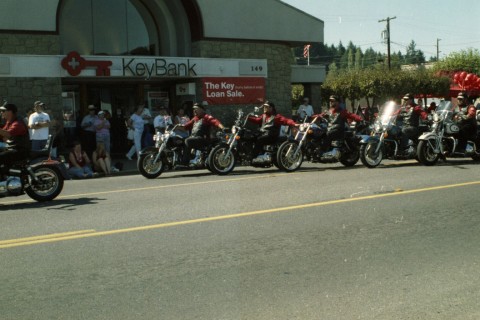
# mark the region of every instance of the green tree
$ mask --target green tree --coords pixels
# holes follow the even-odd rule
[[[425,63],[425,58],[424,54],[421,50],[417,50],[415,41],[412,40],[410,44],[408,45],[406,53],[405,60],[407,64],[418,64]]]
[[[475,74],[480,75],[480,53],[478,49],[469,48],[469,49],[451,53],[445,58],[437,62],[434,66],[434,70],[439,71],[449,72],[464,71]]]

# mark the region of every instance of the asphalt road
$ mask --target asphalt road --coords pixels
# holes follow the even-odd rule
[[[387,162],[377,169],[367,169],[359,165],[349,169],[336,165],[304,165],[302,171],[288,174],[272,170],[238,168],[229,176],[214,176],[205,171],[169,172],[152,181],[137,175],[66,182],[64,192],[53,202],[39,205],[25,197],[0,199],[0,319],[327,319],[480,319],[480,214],[479,210],[480,166],[470,161],[455,161],[433,167],[424,167],[411,162]]]

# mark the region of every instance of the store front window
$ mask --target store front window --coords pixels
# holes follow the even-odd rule
[[[65,0],[62,6],[60,20],[60,28],[62,48],[63,53],[66,54],[71,51],[76,51],[82,55],[157,55],[159,51],[159,42],[157,29],[154,20],[148,11],[139,0]]]

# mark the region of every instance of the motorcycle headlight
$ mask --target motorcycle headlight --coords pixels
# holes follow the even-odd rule
[[[231,130],[232,134],[235,134],[237,131],[237,127],[235,126],[233,126]]]
[[[302,124],[299,126],[299,130],[302,132],[306,130],[307,126],[308,125]]]
[[[374,126],[374,130],[377,132],[378,132],[382,131],[383,127],[381,123],[377,122],[376,122]]]

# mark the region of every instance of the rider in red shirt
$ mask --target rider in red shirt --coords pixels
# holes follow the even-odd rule
[[[17,107],[13,104],[6,104],[0,107],[0,112],[2,116],[6,121],[5,126],[0,131],[0,139],[7,143],[7,147],[4,151],[0,150],[0,165],[4,164],[8,166],[16,161],[27,157],[31,149],[28,130],[23,120],[17,117]]]
[[[329,99],[329,110],[324,113],[313,115],[312,118],[318,117],[325,118],[328,122],[327,132],[326,137],[323,142],[322,148],[325,153],[330,148],[333,141],[343,141],[345,138],[345,127],[348,121],[349,120],[358,122],[362,122],[363,118],[356,114],[349,112],[344,108],[340,104],[339,97],[335,95],[331,95]]]
[[[281,126],[286,125],[291,127],[296,126],[300,126],[296,122],[291,119],[287,118],[276,112],[275,103],[267,101],[263,105],[264,113],[260,116],[249,116],[248,121],[255,124],[261,125],[260,129],[261,135],[256,138],[255,145],[254,154],[260,157],[263,157],[260,155],[265,145],[270,145],[275,143],[278,138],[280,134]]]

